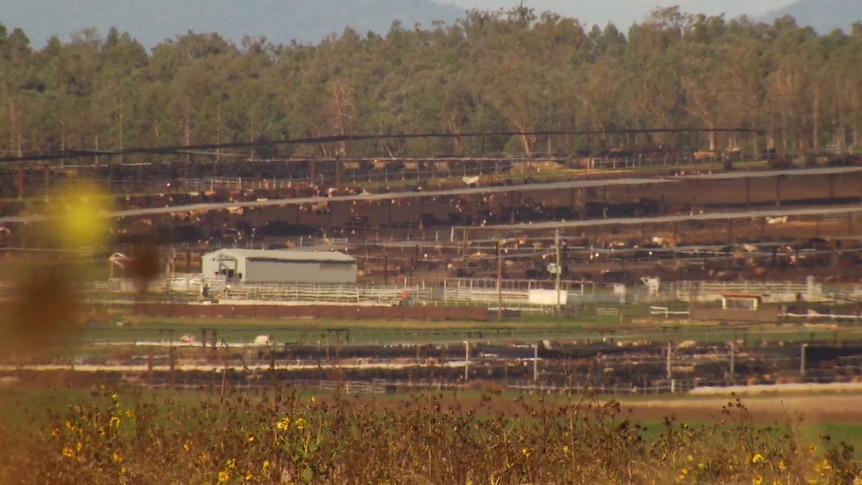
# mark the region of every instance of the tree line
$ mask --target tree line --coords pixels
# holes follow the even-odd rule
[[[209,157],[272,158],[294,156],[406,156],[473,155],[478,153],[563,154],[625,146],[761,151],[772,148],[779,152],[810,153],[830,147],[859,149],[862,132],[862,22],[857,22],[849,33],[838,30],[821,35],[786,16],[768,25],[741,18],[684,14],[676,8],[661,9],[623,33],[613,25],[588,27],[573,19],[520,7],[505,11],[473,11],[453,25],[435,24],[429,29],[407,28],[396,21],[385,35],[359,33],[349,28],[316,44],[272,44],[264,38],[246,37],[236,46],[217,34],[188,33],[155,46],[150,52],[128,34],[112,29],[103,37],[93,29],[77,32],[67,43],[52,37],[42,49],[33,49],[24,31],[0,26],[0,157],[73,150],[122,150],[131,147],[251,143],[247,149],[215,149],[198,155]],[[350,134],[394,135],[390,138],[301,145],[270,145],[256,142]],[[705,133],[651,133],[539,136],[534,132],[610,131],[676,127],[707,129]],[[397,138],[407,133],[503,133],[507,136],[432,138]],[[119,161],[152,161],[160,156],[142,153]],[[757,130],[751,133],[719,131],[730,127]]]

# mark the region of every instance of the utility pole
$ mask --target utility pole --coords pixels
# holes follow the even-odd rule
[[[534,383],[538,383],[538,351],[539,343],[535,343],[533,347],[534,351],[533,366],[533,379]]]
[[[734,380],[735,372],[735,342],[731,342],[730,345],[730,376],[731,380]]]
[[[469,372],[470,346],[469,341],[464,341],[465,347],[465,355],[464,378],[464,382],[466,383],[469,377]]]
[[[800,358],[800,375],[804,381],[806,370],[806,349],[808,346],[807,342],[801,345]]]
[[[668,341],[667,346],[667,352],[666,371],[667,379],[672,379],[673,374],[672,373],[672,341]]]
[[[498,239],[496,243],[497,261],[497,292],[498,314],[498,321],[502,321],[503,319],[502,289],[502,271],[503,267],[502,262],[502,257],[501,244]]]
[[[560,295],[561,273],[560,236],[559,229],[555,229],[555,234],[556,275],[555,281],[556,301],[556,314],[558,318],[561,313],[561,293]]]

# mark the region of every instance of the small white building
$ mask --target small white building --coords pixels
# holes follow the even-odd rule
[[[287,250],[262,250],[227,248],[204,254],[202,258],[202,275],[206,278],[223,278],[226,282],[245,283],[295,283],[318,284],[352,284],[356,282],[357,266],[355,258],[344,253],[325,251]]]
[[[719,294],[721,298],[723,310],[747,310],[754,311],[758,310],[762,302],[763,296],[764,295],[757,293],[729,292]]]

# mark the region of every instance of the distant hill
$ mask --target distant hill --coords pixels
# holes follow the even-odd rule
[[[10,30],[16,27],[23,28],[35,48],[41,48],[51,36],[56,35],[65,42],[73,32],[94,26],[104,35],[112,27],[128,32],[146,47],[151,47],[163,41],[191,31],[199,33],[218,32],[227,39],[238,43],[244,35],[264,36],[272,43],[288,43],[292,41],[316,43],[329,34],[341,34],[348,25],[363,35],[369,31],[386,33],[394,20],[400,20],[404,28],[412,29],[416,22],[429,29],[433,21],[440,20],[450,24],[465,14],[463,9],[429,0],[142,0],[0,0],[0,22]]]
[[[785,7],[771,11],[759,19],[770,23],[775,19],[788,15],[795,18],[797,25],[804,25],[813,27],[820,34],[826,34],[837,27],[849,33],[851,27],[854,22],[862,22],[862,0],[799,0]]]

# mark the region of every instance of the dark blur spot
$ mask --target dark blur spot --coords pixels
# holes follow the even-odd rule
[[[0,348],[5,348],[5,356],[19,361],[34,358],[45,357],[68,348],[74,344],[76,329],[80,328],[81,318],[78,296],[72,275],[52,265],[35,265],[27,269],[26,274],[19,275],[13,287],[11,298],[4,302],[0,314]]]
[[[141,293],[145,293],[149,287],[149,285],[159,277],[161,270],[161,259],[159,249],[157,245],[149,243],[135,245],[132,250],[131,259],[127,272],[128,277],[134,280],[138,289]]]

